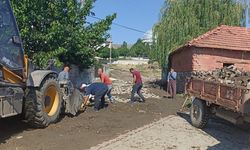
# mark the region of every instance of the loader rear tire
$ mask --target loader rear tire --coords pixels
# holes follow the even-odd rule
[[[205,102],[205,101],[195,98],[192,102],[191,108],[190,111],[190,116],[192,125],[196,127],[201,129],[205,127],[207,125],[209,118],[209,110]]]
[[[27,89],[26,94],[24,109],[25,118],[28,122],[28,123],[34,127],[40,128],[44,128],[48,126],[49,124],[57,122],[59,118],[60,114],[61,106],[62,106],[61,95],[60,89],[56,80],[54,77],[49,77],[44,80],[39,88],[31,88]]]

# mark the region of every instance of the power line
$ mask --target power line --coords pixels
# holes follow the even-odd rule
[[[123,25],[113,22],[112,24],[120,27],[123,28],[137,32],[142,33],[149,35],[153,35],[152,34],[141,30],[130,27]],[[99,20],[104,20],[98,17],[93,16],[89,16],[89,17]]]

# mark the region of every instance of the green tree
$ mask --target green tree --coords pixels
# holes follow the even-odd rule
[[[163,68],[166,63],[166,59],[169,53],[173,50],[182,45],[193,38],[194,38],[221,24],[239,26],[241,21],[242,13],[242,4],[234,0],[179,0],[166,0],[164,5],[161,10],[161,18],[159,22],[155,25],[153,31],[154,43],[153,50],[154,54],[152,55],[159,63]]]
[[[129,49],[128,48],[128,44],[124,41],[121,47],[117,48],[118,53],[119,51],[119,56],[123,56],[126,57],[131,55],[131,53]]]
[[[150,45],[148,43],[144,43],[141,39],[138,39],[136,43],[131,47],[130,51],[134,52],[135,56],[138,57],[149,57],[149,53],[151,49]]]
[[[106,47],[104,48],[103,48],[99,50],[98,51],[98,56],[102,58],[110,58],[110,48]],[[112,53],[112,58],[118,58],[119,56],[119,52],[115,49],[113,48],[111,49]]]
[[[11,0],[20,30],[25,49],[30,58],[33,59],[36,64],[41,67],[45,66],[48,59],[53,58],[57,58],[57,65],[60,65],[60,62],[68,62],[76,65],[82,68],[90,67],[94,63],[95,47],[106,41],[109,36],[107,32],[116,16],[116,14],[108,16],[104,19],[92,24],[86,23],[87,16],[91,14],[92,4],[93,6],[93,0],[85,0],[84,6],[81,6],[77,0],[67,1],[69,0],[40,1],[42,0]]]

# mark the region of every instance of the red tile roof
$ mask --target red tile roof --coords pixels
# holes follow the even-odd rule
[[[242,27],[238,27],[222,25],[194,39],[187,43],[184,47],[186,46],[190,46],[206,48],[215,48],[222,49],[235,50],[246,51],[250,51],[250,29],[248,28]]]

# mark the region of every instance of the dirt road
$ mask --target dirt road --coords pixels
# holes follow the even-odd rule
[[[66,150],[101,149],[115,149],[119,150],[136,149],[176,149],[184,150],[188,149],[199,150],[207,149],[214,150],[221,150],[228,149],[241,150],[247,148],[249,137],[248,132],[240,130],[233,125],[221,120],[212,120],[209,124],[208,128],[204,130],[199,130],[191,126],[187,115],[176,116],[176,113],[183,102],[183,98],[179,95],[176,100],[171,100],[164,97],[166,93],[158,87],[149,83],[149,81],[154,80],[160,75],[156,70],[146,72],[142,71],[145,83],[144,88],[145,93],[148,97],[146,103],[139,103],[132,105],[125,103],[127,98],[129,98],[131,76],[128,72],[126,66],[121,69],[114,67],[111,73],[112,78],[117,79],[113,82],[119,88],[114,90],[116,90],[115,97],[119,102],[109,105],[109,107],[96,113],[90,108],[85,112],[76,117],[72,118],[62,116],[61,121],[44,129],[33,129],[27,126],[19,117],[4,119],[0,119],[0,150]]]
[[[152,99],[143,104],[130,105],[122,103],[117,103],[109,106],[108,108],[97,113],[93,112],[92,109],[87,109],[87,112],[81,114],[77,117],[73,118],[64,117],[59,123],[52,125],[45,129],[31,129],[19,120],[12,118],[0,121],[0,130],[1,128],[0,140],[1,144],[0,149],[7,150],[68,150],[66,149],[76,150],[85,149],[98,144],[134,129],[157,120],[163,117],[174,114],[181,104],[181,100],[173,101],[165,99],[158,100],[156,99]]]
[[[152,123],[141,127],[135,130],[129,132],[125,134],[121,135],[114,139],[110,140],[91,148],[90,150],[168,150],[172,149],[177,150],[235,150],[246,150],[250,149],[248,142],[249,136],[248,132],[239,129],[226,122],[217,119],[211,120],[208,126],[205,130],[201,130],[191,126],[189,123],[189,117],[187,114],[183,114],[180,116],[170,115],[170,116],[163,118],[158,121]]]
[[[159,89],[147,88],[148,91],[153,92],[161,97],[157,99],[155,98],[148,98],[146,103],[139,103],[132,105],[120,102],[109,105],[109,107],[97,113],[93,112],[92,108],[88,108],[87,111],[74,118],[62,117],[61,121],[56,124],[52,125],[45,129],[33,129],[29,127],[24,123],[18,117],[5,119],[0,120],[0,149],[7,150],[64,150],[68,149],[75,150],[86,149],[116,137],[127,132],[160,119],[160,118],[175,114],[180,107],[183,101],[181,97],[174,101],[166,98],[162,98],[166,93]],[[131,79],[131,75],[126,71],[114,70],[112,76],[114,78],[118,78],[126,82]],[[116,98],[128,98],[130,94],[116,94]],[[126,87],[130,92],[130,87]]]

